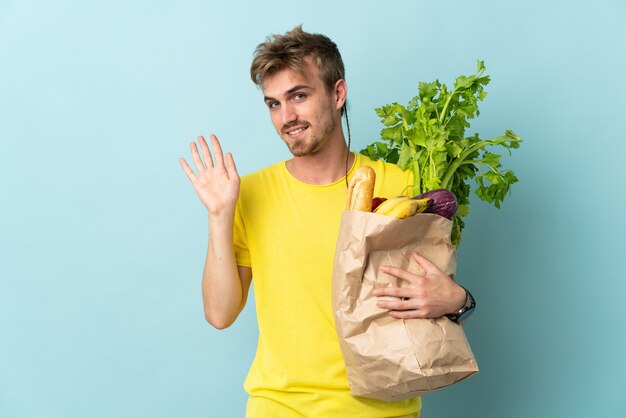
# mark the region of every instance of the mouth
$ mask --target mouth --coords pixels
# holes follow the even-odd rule
[[[308,129],[308,126],[301,126],[299,127],[291,128],[287,130],[285,130],[285,133],[291,137],[295,138],[297,137],[306,130]]]

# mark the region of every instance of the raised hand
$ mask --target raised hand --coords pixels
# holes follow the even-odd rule
[[[232,216],[239,193],[240,179],[231,153],[224,155],[218,139],[214,134],[210,136],[215,156],[212,156],[204,136],[199,136],[198,140],[202,153],[202,159],[199,153],[197,143],[191,142],[190,149],[197,174],[190,168],[184,158],[180,158],[180,163],[202,203],[213,217]]]

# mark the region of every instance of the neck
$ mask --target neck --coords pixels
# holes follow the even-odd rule
[[[297,179],[305,183],[317,185],[324,185],[336,182],[346,176],[346,156],[348,159],[348,171],[353,163],[355,158],[354,154],[349,152],[342,132],[340,132],[336,139],[327,143],[321,149],[310,155],[300,157],[296,157],[287,161],[286,166],[289,172]]]

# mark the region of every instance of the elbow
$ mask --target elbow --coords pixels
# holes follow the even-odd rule
[[[206,310],[205,311],[205,317],[206,321],[216,329],[221,330],[225,329],[229,327],[234,323],[234,319],[227,318],[222,316],[216,315]]]
[[[227,328],[231,325],[232,325],[232,322],[222,322],[211,320],[207,320],[215,329],[219,330],[223,330]]]

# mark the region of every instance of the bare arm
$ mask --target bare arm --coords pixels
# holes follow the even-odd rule
[[[190,147],[197,175],[182,157],[180,163],[201,201],[208,211],[209,233],[209,241],[202,282],[202,291],[205,316],[208,322],[218,329],[226,328],[233,323],[245,305],[251,280],[251,268],[236,265],[233,243],[233,231],[235,208],[239,193],[240,180],[231,153],[224,156],[218,139],[211,134],[214,155],[213,159],[206,140],[202,136],[198,137],[204,162],[200,156],[197,145],[194,141]]]
[[[233,249],[233,216],[226,220],[213,219],[209,218],[209,241],[202,283],[202,291],[205,316],[208,322],[218,329],[223,329],[229,326],[234,322],[245,305],[251,280],[251,268],[236,265],[235,257]]]

